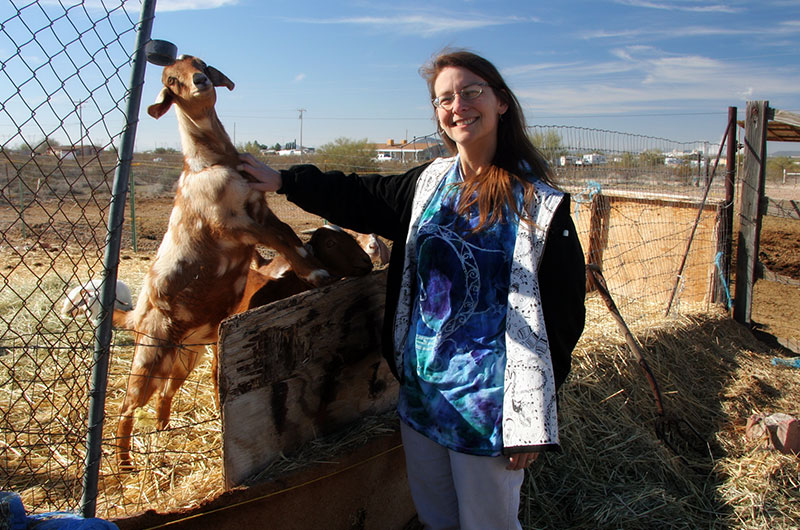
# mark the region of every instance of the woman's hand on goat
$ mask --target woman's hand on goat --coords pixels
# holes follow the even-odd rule
[[[240,153],[240,164],[236,169],[254,178],[256,181],[249,184],[253,189],[264,192],[275,192],[282,187],[282,178],[279,172],[273,169],[257,159],[252,155],[248,153]]]

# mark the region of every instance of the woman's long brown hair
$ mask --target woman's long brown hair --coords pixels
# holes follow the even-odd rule
[[[528,137],[524,115],[518,100],[509,88],[499,72],[491,62],[471,52],[464,50],[444,50],[419,70],[426,80],[431,97],[435,98],[434,84],[440,72],[447,67],[463,67],[483,79],[493,90],[497,98],[508,106],[507,111],[501,116],[498,126],[497,148],[490,168],[482,172],[476,178],[462,184],[461,197],[458,208],[459,214],[467,216],[473,205],[478,204],[479,221],[475,231],[479,231],[489,224],[505,221],[504,207],[518,219],[525,219],[520,210],[514,192],[514,183],[519,182],[523,188],[523,208],[533,200],[534,187],[523,175],[529,173],[553,187],[551,172],[545,159]],[[433,109],[439,133],[449,151],[456,155],[457,149],[455,142],[444,133]]]

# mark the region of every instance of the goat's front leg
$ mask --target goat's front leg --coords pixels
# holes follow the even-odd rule
[[[308,251],[291,227],[282,221],[269,210],[263,222],[263,230],[260,235],[260,243],[274,249],[285,257],[298,277],[314,286],[320,286],[329,283],[332,279],[330,274],[313,254]]]

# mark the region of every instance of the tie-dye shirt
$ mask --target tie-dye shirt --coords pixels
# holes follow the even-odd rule
[[[404,379],[398,402],[398,412],[405,422],[434,441],[455,451],[477,455],[496,456],[502,452],[502,409],[506,358],[505,341],[505,323],[510,271],[517,229],[516,222],[495,223],[477,233],[470,232],[478,222],[477,210],[467,219],[456,213],[459,191],[453,184],[461,181],[458,162],[442,181],[423,214],[417,235],[417,283],[404,359]]]

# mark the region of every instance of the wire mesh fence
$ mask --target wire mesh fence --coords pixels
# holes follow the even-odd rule
[[[30,511],[75,510],[82,494],[94,328],[91,318],[62,315],[65,294],[73,287],[102,276],[114,176],[119,164],[118,148],[125,123],[125,103],[138,20],[139,2],[105,1],[102,8],[11,0],[12,13],[0,22],[0,50],[12,50],[1,59],[0,92],[0,364],[0,489],[17,491]],[[719,240],[718,214],[722,175],[715,176],[709,205],[701,209],[701,200],[717,145],[706,142],[688,143],[603,130],[539,125],[530,132],[552,164],[559,184],[573,195],[574,215],[585,249],[602,253],[605,272],[621,308],[654,304],[661,313],[674,282],[679,282],[679,299],[708,304]],[[156,412],[150,405],[137,413],[132,449],[137,471],[121,474],[113,462],[113,426],[125,392],[134,345],[133,334],[120,331],[113,335],[107,390],[107,414],[97,513],[101,517],[121,516],[153,507],[161,510],[190,507],[222,491],[220,420],[214,400],[208,360],[195,369],[175,398],[170,427],[156,430]],[[118,273],[136,295],[167,224],[173,188],[183,163],[179,153],[137,153],[132,164],[138,208],[128,212]],[[377,161],[374,154],[353,158],[335,154],[290,156],[264,155],[277,168],[301,161],[347,171],[397,173],[419,163],[416,149],[427,150],[437,143],[431,135],[399,146],[399,159]],[[324,221],[294,209],[277,195],[269,200],[276,213],[299,231]],[[676,270],[698,211],[701,215],[686,273]]]
[[[67,289],[101,275],[113,181],[118,162],[117,146],[125,125],[125,104],[140,5],[123,2],[104,2],[102,9],[75,2],[68,5],[39,2],[12,2],[0,24],[0,49],[5,50],[0,71],[0,206],[3,283],[0,289],[0,407],[4,411],[0,423],[0,488],[20,492],[29,511],[76,510],[81,494],[86,441],[90,378],[93,368],[94,327],[89,320],[63,319],[60,313]]]
[[[649,305],[652,309],[641,314],[659,313],[668,314],[679,303],[708,304],[727,291],[728,268],[723,243],[730,237],[730,227],[724,222],[726,157],[718,142],[704,141],[680,142],[658,137],[579,127],[553,126],[536,126],[531,128],[531,136],[551,163],[559,185],[572,194],[574,219],[589,261],[601,266],[615,295],[621,297],[620,305]],[[725,139],[726,123],[720,123],[720,137]]]

